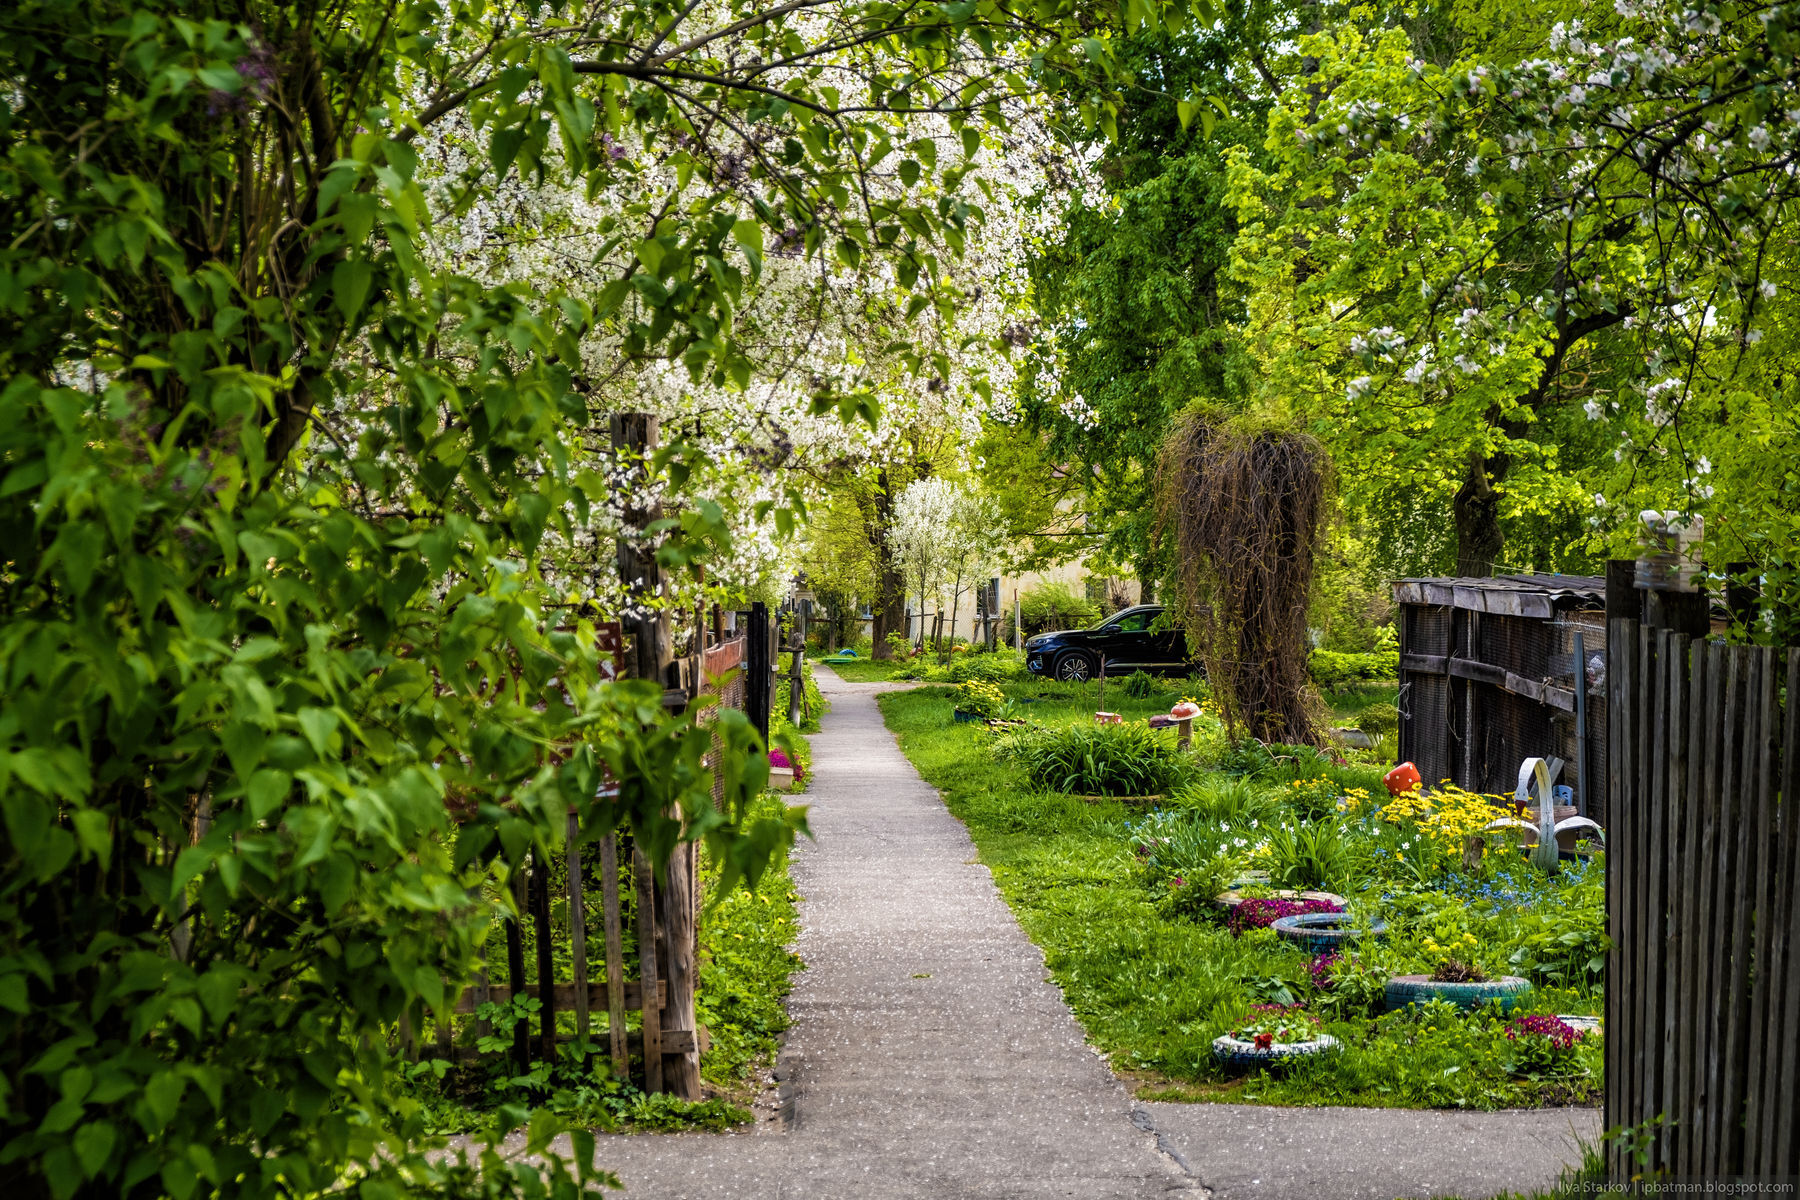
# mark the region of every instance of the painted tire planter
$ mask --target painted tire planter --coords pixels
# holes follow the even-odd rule
[[[1295,943],[1313,955],[1338,950],[1360,938],[1365,932],[1376,939],[1385,936],[1386,924],[1378,919],[1365,931],[1345,913],[1312,913],[1282,917],[1273,922],[1272,927],[1278,936]]]
[[[1523,978],[1508,976],[1482,982],[1439,982],[1431,980],[1427,974],[1391,977],[1385,987],[1385,1010],[1393,1012],[1414,1003],[1440,999],[1466,1009],[1479,1007],[1491,1001],[1499,1001],[1503,1011],[1509,1012],[1519,999],[1531,991],[1531,984]]]
[[[1216,1038],[1212,1044],[1214,1057],[1224,1066],[1242,1068],[1274,1065],[1286,1061],[1314,1056],[1338,1048],[1338,1041],[1330,1035],[1321,1033],[1317,1038],[1302,1042],[1273,1044],[1266,1049],[1258,1048],[1253,1042],[1237,1039],[1227,1035]]]
[[[981,714],[957,708],[953,710],[953,719],[955,723],[975,723],[985,721],[987,718]]]

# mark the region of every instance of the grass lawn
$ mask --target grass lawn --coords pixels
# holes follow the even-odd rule
[[[1598,902],[1598,871],[1556,885],[1532,875],[1522,861],[1498,858],[1475,874],[1460,873],[1457,855],[1381,866],[1381,847],[1410,837],[1409,825],[1329,814],[1294,822],[1288,798],[1379,777],[1377,768],[1338,770],[1332,780],[1307,780],[1305,769],[1269,772],[1223,788],[1269,824],[1280,819],[1300,829],[1333,825],[1368,842],[1345,857],[1331,889],[1352,897],[1351,913],[1381,913],[1393,936],[1314,982],[1314,959],[1263,928],[1233,936],[1204,903],[1182,903],[1180,877],[1158,876],[1155,860],[1189,830],[1209,834],[1223,777],[1211,771],[1154,814],[1116,800],[1090,801],[1031,785],[1024,767],[997,754],[1002,734],[977,724],[952,724],[950,688],[931,686],[883,695],[879,702],[904,751],[969,828],[981,855],[1093,1043],[1150,1099],[1255,1101],[1280,1104],[1498,1107],[1591,1100],[1596,1096],[1600,1038],[1585,1037],[1552,1066],[1522,1071],[1501,1018],[1440,1007],[1379,1016],[1379,987],[1391,970],[1430,970],[1426,939],[1470,936],[1480,944],[1468,957],[1536,976],[1539,986],[1517,1012],[1598,1013],[1601,999],[1586,968],[1599,941],[1590,910],[1566,920],[1562,911]],[[1344,1048],[1276,1074],[1227,1075],[1214,1063],[1211,1041],[1240,1025],[1257,1002],[1305,1005]],[[1042,725],[1089,725],[1095,689],[1026,679],[1002,683],[1014,713]],[[1166,710],[1176,692],[1130,698],[1109,684],[1106,706],[1132,720]],[[1227,766],[1252,767],[1213,724],[1197,740],[1197,759],[1224,757]],[[1383,702],[1380,692],[1350,697],[1364,706]]]

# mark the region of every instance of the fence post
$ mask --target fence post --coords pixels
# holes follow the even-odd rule
[[[769,653],[770,639],[768,608],[765,603],[759,601],[752,604],[748,623],[746,653],[746,691],[745,702],[746,714],[766,745],[770,730],[769,691],[769,679],[772,669]]]

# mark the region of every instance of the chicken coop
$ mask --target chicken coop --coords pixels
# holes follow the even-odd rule
[[[1570,786],[1581,814],[1605,824],[1607,742],[1605,580],[1597,577],[1554,575],[1508,575],[1485,578],[1412,578],[1394,584],[1400,635],[1399,756],[1414,763],[1428,786],[1444,780],[1474,792],[1512,794],[1521,762],[1530,757],[1558,758],[1564,762],[1557,784]]]

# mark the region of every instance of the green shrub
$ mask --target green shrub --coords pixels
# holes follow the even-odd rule
[[[969,654],[958,658],[950,664],[946,671],[948,682],[959,683],[975,680],[997,683],[1022,677],[1026,674],[1022,657],[1009,650],[992,653]]]
[[[1247,823],[1252,820],[1265,821],[1277,811],[1277,802],[1267,787],[1247,777],[1220,773],[1210,773],[1171,796],[1169,805],[1189,811],[1196,817],[1212,822]]]
[[[1291,825],[1277,825],[1266,829],[1271,881],[1283,887],[1299,889],[1328,889],[1347,893],[1366,871],[1366,851],[1354,834],[1340,822],[1323,820]]]
[[[995,684],[979,679],[971,679],[951,689],[951,697],[957,709],[985,718],[997,717],[1007,705],[1009,699]]]
[[[1399,715],[1397,707],[1383,703],[1370,705],[1357,714],[1354,727],[1374,738],[1397,733],[1399,728]]]
[[[1121,693],[1129,698],[1142,699],[1155,695],[1168,693],[1171,689],[1170,682],[1153,676],[1143,671],[1139,670],[1126,677],[1119,686]]]
[[[1397,679],[1399,666],[1399,651],[1377,651],[1364,654],[1335,652],[1316,648],[1311,653],[1308,666],[1314,682],[1323,689],[1332,690],[1363,683],[1385,682]]]
[[[1182,785],[1194,770],[1192,759],[1177,749],[1172,739],[1139,723],[1026,728],[1001,742],[999,753],[1020,763],[1034,786],[1077,794],[1128,796],[1164,793]]]
[[[1093,603],[1061,583],[1043,583],[1025,592],[1020,599],[1020,618],[1027,636],[1051,630],[1087,628],[1099,623],[1100,612]]]

